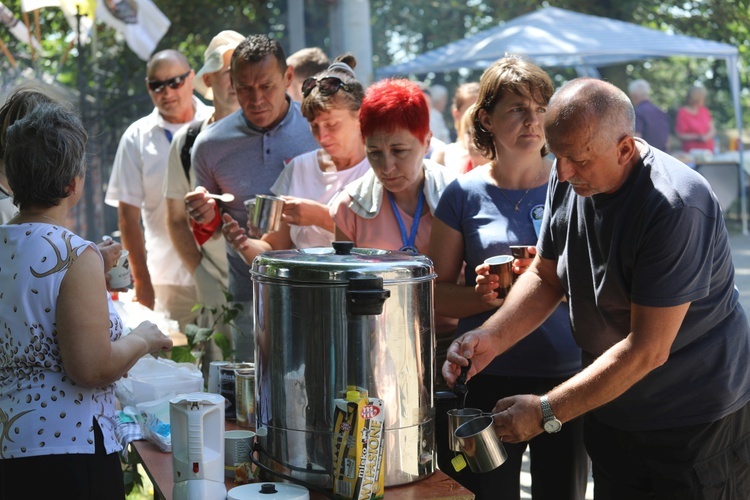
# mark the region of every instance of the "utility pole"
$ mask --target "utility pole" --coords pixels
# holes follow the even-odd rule
[[[305,33],[304,0],[287,0],[288,20],[289,46],[289,55],[301,49],[306,47]]]
[[[369,0],[329,0],[330,4],[331,56],[333,58],[350,51],[355,57],[357,62],[355,70],[359,81],[366,87],[373,82],[372,43],[370,9]]]

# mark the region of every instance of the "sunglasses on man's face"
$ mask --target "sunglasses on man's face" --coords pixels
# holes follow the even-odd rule
[[[168,87],[174,90],[181,88],[184,84],[191,71],[189,69],[186,73],[177,76],[167,80],[147,80],[147,85],[150,91],[156,93],[160,93],[164,91],[166,87]]]
[[[352,90],[350,86],[344,83],[337,77],[329,76],[331,77],[326,77],[319,80],[314,77],[311,77],[305,80],[302,85],[302,93],[303,97],[307,97],[317,85],[321,95],[326,96],[332,95],[338,92],[338,90],[342,89],[349,93]]]

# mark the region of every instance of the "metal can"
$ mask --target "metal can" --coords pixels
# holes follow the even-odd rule
[[[220,384],[220,393],[225,399],[225,419],[230,420],[236,420],[235,375],[237,369],[248,368],[254,367],[249,363],[230,363],[225,365],[219,366]]]
[[[254,368],[240,368],[235,371],[235,388],[236,416],[237,424],[243,427],[255,428],[255,369]]]
[[[220,373],[219,368],[230,363],[227,361],[211,361],[209,367],[209,372],[207,392],[216,394],[220,394]]]

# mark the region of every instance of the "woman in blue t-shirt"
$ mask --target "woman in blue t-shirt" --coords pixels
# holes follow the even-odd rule
[[[544,116],[554,89],[549,76],[536,65],[517,57],[504,57],[485,70],[480,82],[480,93],[472,114],[475,146],[489,162],[463,175],[447,187],[436,210],[429,253],[438,275],[436,290],[436,314],[459,318],[457,336],[482,324],[504,302],[497,294],[498,280],[482,262],[491,256],[511,254],[509,246],[524,245],[533,257],[544,208],[548,178],[553,163],[548,159],[544,129]],[[581,357],[570,330],[566,305],[562,304],[537,330],[494,361],[468,382],[467,406],[490,412],[498,400],[511,395],[528,393],[543,394],[581,369]],[[527,443],[505,444],[509,457],[503,465],[491,472],[480,475],[464,470],[457,473],[449,465],[442,468],[476,494],[478,498],[519,498],[522,457],[528,443],[531,456],[532,494],[534,498],[584,499],[588,473],[588,459],[582,442],[582,422],[574,420],[557,433],[540,435]],[[523,273],[531,263],[531,259],[514,259],[513,270],[516,275]],[[474,290],[478,273],[486,277],[483,285]],[[465,267],[465,285],[458,279]]]

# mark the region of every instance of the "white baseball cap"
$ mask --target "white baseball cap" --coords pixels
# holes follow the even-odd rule
[[[235,31],[230,30],[226,30],[221,32],[212,39],[204,53],[204,65],[196,74],[194,81],[194,88],[208,100],[213,100],[213,90],[205,85],[202,76],[211,73],[218,71],[223,67],[223,58],[225,53],[229,50],[235,49],[246,37]]]

